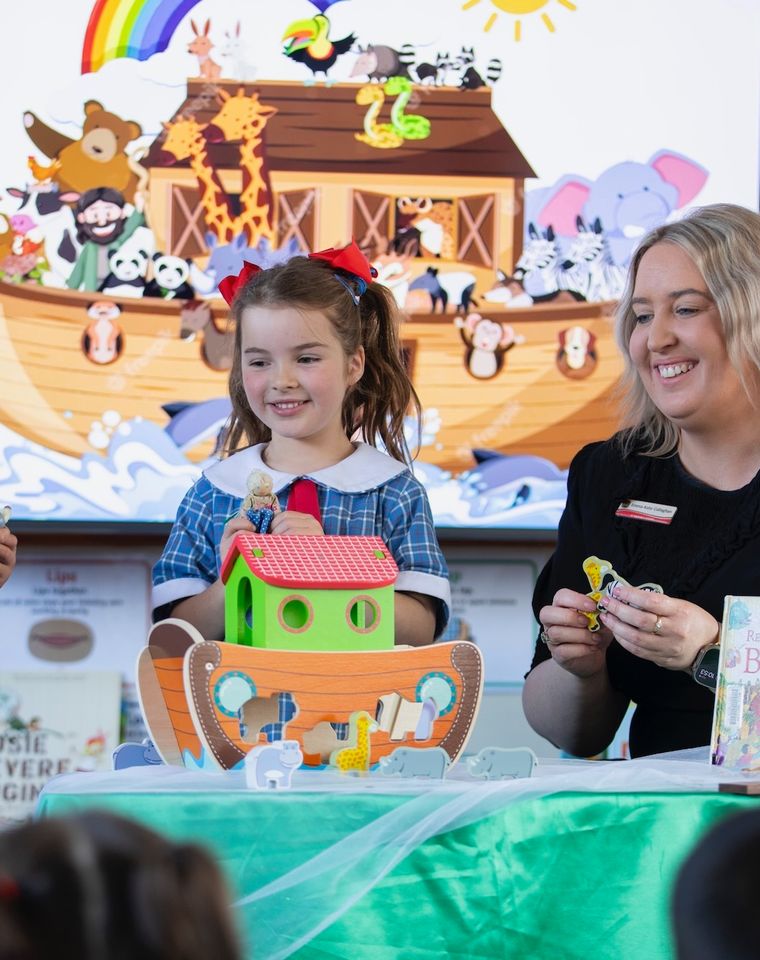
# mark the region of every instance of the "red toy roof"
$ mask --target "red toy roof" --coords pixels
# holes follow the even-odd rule
[[[226,583],[238,556],[242,556],[250,569],[259,579],[271,585],[295,588],[369,589],[394,584],[398,568],[386,545],[378,536],[279,536],[243,532],[237,534],[224,560],[222,568],[222,580]]]

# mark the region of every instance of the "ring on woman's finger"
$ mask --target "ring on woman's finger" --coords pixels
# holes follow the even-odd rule
[[[540,637],[541,642],[548,646],[554,645],[554,641],[552,641],[548,634],[546,627],[542,627],[540,633]]]
[[[653,633],[659,636],[662,630],[663,624],[662,618],[658,616],[654,625],[653,629]]]

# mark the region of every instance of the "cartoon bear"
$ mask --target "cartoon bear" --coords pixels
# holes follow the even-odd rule
[[[31,141],[49,158],[58,160],[61,166],[53,176],[61,192],[72,191],[83,193],[92,188],[110,187],[122,193],[127,201],[133,202],[138,177],[131,167],[125,151],[126,145],[142,134],[142,128],[135,121],[126,121],[104,109],[98,101],[90,100],[84,104],[85,117],[81,139],[75,140],[48,126],[29,110],[24,113],[24,123]]]

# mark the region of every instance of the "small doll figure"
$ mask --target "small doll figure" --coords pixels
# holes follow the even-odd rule
[[[260,470],[253,470],[247,478],[248,493],[241,504],[240,515],[245,517],[252,523],[257,533],[264,534],[268,532],[275,513],[279,512],[280,508],[277,496],[272,492],[273,482],[269,474]]]

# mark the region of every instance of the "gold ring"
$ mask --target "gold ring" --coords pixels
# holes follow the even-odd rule
[[[663,622],[661,617],[657,617],[655,624],[654,623],[653,633],[659,636],[661,633]]]

